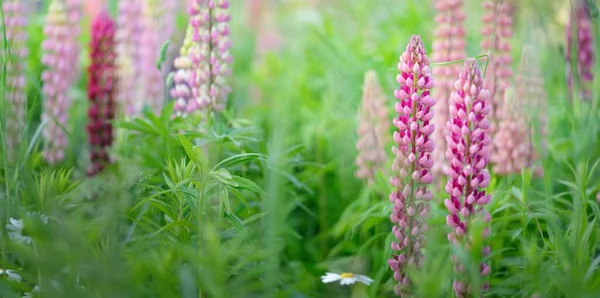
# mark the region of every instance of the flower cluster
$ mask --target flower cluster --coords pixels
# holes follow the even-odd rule
[[[394,278],[398,283],[395,288],[396,295],[406,296],[411,294],[410,280],[405,273],[405,267],[419,267],[422,263],[423,255],[421,251],[424,240],[424,232],[428,229],[425,219],[430,209],[429,202],[433,196],[426,186],[434,181],[430,171],[434,162],[431,156],[434,146],[431,136],[435,129],[432,119],[435,100],[429,95],[434,83],[429,66],[430,62],[421,39],[418,35],[413,35],[405,51],[400,57],[398,68],[400,72],[396,79],[400,87],[393,92],[398,101],[395,108],[398,116],[393,119],[393,124],[398,130],[394,132],[393,139],[397,146],[393,147],[393,153],[395,157],[392,167],[393,172],[398,174],[390,178],[390,183],[397,189],[388,197],[394,205],[391,217],[395,239],[392,243],[393,257],[388,263],[394,272]]]
[[[498,118],[496,113],[500,111],[504,97],[504,91],[508,86],[512,76],[511,63],[512,63],[510,39],[513,33],[513,13],[514,9],[512,5],[506,1],[496,0],[487,0],[483,2],[484,13],[482,21],[483,27],[481,32],[484,37],[481,46],[484,51],[490,50],[490,60],[488,64],[486,75],[486,88],[490,91],[491,109],[489,120],[491,123],[490,134],[494,139]],[[496,17],[498,18],[497,24]],[[492,148],[492,151],[496,149]]]
[[[106,12],[101,12],[95,19],[92,25],[92,39],[90,45],[90,52],[91,64],[88,69],[89,80],[88,89],[89,107],[88,114],[89,120],[87,128],[90,146],[90,154],[91,166],[87,174],[91,176],[103,170],[105,165],[111,161],[107,150],[111,145],[113,140],[113,130],[110,121],[114,119],[116,106],[115,97],[115,92],[117,83],[116,74],[117,69],[115,64],[116,54],[114,49],[115,43],[115,23]]]
[[[118,1],[118,16],[117,20],[118,26],[116,34],[118,60],[119,74],[119,82],[117,99],[126,116],[135,116],[140,112],[142,107],[141,80],[142,74],[140,70],[140,56],[141,41],[140,34],[142,29],[141,24],[141,17],[143,5],[142,0]]]
[[[26,90],[25,63],[23,63],[28,54],[28,50],[26,45],[27,37],[26,27],[27,25],[27,7],[22,1],[16,0],[5,0],[2,4],[2,9],[4,13],[4,17],[6,38],[9,48],[9,56],[2,60],[6,62],[6,90],[4,92],[7,104],[6,121],[6,145],[8,158],[12,159],[23,129],[25,122],[25,115],[27,95]]]
[[[577,62],[576,64],[577,70],[576,72],[581,85],[576,89],[581,92],[581,96],[586,100],[590,100],[592,95],[591,86],[594,79],[594,45],[592,27],[592,22],[590,14],[590,8],[585,0],[577,0],[574,8],[575,10],[571,16],[571,20],[566,30],[567,42],[567,49],[566,53],[567,65],[567,72],[568,86],[572,91],[573,85],[573,72],[571,69],[572,50],[573,42],[576,43]],[[578,35],[573,37],[573,29]]]
[[[50,164],[62,161],[65,156],[65,150],[68,143],[64,130],[67,120],[67,114],[70,103],[68,92],[76,77],[76,70],[79,48],[77,41],[78,29],[81,5],[77,6],[77,1],[70,1],[67,7],[63,1],[57,0],[51,2],[44,32],[46,37],[42,44],[44,52],[42,62],[47,68],[42,74],[43,87],[42,91],[45,98],[45,104],[41,119],[48,122],[44,129],[43,135],[47,142],[47,147],[43,153],[45,159]]]
[[[175,101],[175,114],[179,116],[185,115],[192,111],[187,109],[189,100],[191,97],[191,89],[189,83],[192,65],[189,56],[190,49],[193,43],[192,40],[193,29],[190,24],[187,29],[185,38],[181,47],[179,55],[174,61],[175,71],[173,75],[173,85],[170,91],[170,95]]]
[[[455,84],[456,91],[451,95],[450,120],[447,124],[447,128],[450,133],[446,139],[448,148],[446,153],[449,163],[448,173],[449,178],[445,190],[451,197],[443,202],[448,210],[447,225],[452,229],[447,238],[453,243],[459,245],[463,243],[468,250],[470,246],[469,239],[464,243],[463,240],[468,231],[468,224],[472,218],[477,217],[489,222],[492,216],[483,208],[491,199],[490,195],[486,195],[485,189],[490,181],[490,176],[486,169],[490,153],[491,139],[488,133],[490,123],[487,118],[491,111],[490,94],[488,90],[483,88],[484,82],[476,61],[470,57],[465,63],[464,68]],[[458,278],[453,285],[457,297],[465,297],[470,291],[470,287],[464,279]],[[453,256],[456,271],[459,275],[464,274],[464,266]],[[481,267],[482,276],[490,275],[490,267],[482,262]],[[489,247],[485,247],[483,255],[489,254]],[[485,229],[484,236],[489,235],[489,229]],[[485,290],[488,285],[483,285]]]
[[[208,109],[218,111],[225,109],[227,97],[231,90],[227,83],[227,78],[231,73],[232,56],[228,53],[231,46],[229,23],[231,17],[229,13],[229,0],[195,0],[189,8],[188,11],[191,16],[191,25],[193,29],[192,39],[193,43],[189,55],[192,65],[189,83],[193,95],[186,108],[189,111],[204,110]]]
[[[433,42],[433,52],[432,59],[436,62],[446,62],[464,59],[466,47],[464,21],[466,16],[462,9],[464,0],[437,0],[435,4],[437,9],[435,38]],[[436,99],[434,123],[438,129],[434,132],[433,137],[436,147],[433,153],[435,162],[432,172],[435,177],[440,177],[444,172],[444,168],[447,167],[445,157],[446,145],[445,138],[446,132],[444,128],[449,116],[450,95],[454,88],[454,82],[461,69],[460,64],[452,64],[437,66],[433,71],[436,78],[436,87],[434,95]]]
[[[376,173],[382,169],[388,159],[385,148],[387,143],[389,127],[388,112],[386,105],[386,99],[375,71],[371,70],[365,74],[363,90],[362,103],[359,113],[359,124],[357,131],[359,138],[356,145],[359,154],[356,159],[357,170],[356,175],[357,178],[366,180],[369,184],[373,183],[374,178]]]

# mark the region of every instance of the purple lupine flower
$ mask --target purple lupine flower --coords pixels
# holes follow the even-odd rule
[[[5,97],[7,101],[6,124],[6,142],[7,155],[10,160],[14,157],[14,151],[17,147],[25,124],[25,115],[27,95],[26,91],[25,62],[28,53],[28,49],[26,44],[27,38],[26,28],[28,19],[26,4],[18,0],[5,0],[2,4],[4,15],[5,31],[9,49],[9,56],[3,57],[6,62],[6,86]]]
[[[142,0],[118,1],[118,24],[116,36],[117,48],[117,55],[119,71],[119,82],[117,99],[126,116],[135,116],[139,114],[143,105],[142,84],[141,78],[144,77],[140,70],[140,50],[142,42],[140,35],[142,31],[142,12],[143,4]]]
[[[77,38],[79,32],[77,20],[80,15],[74,4],[70,6],[68,11],[64,1],[55,0],[51,2],[44,31],[46,38],[41,45],[44,51],[42,62],[47,68],[42,73],[43,86],[42,91],[45,97],[44,108],[41,116],[43,121],[49,121],[44,130],[43,135],[48,143],[43,153],[44,157],[49,164],[54,164],[63,160],[68,141],[64,130],[67,120],[70,103],[68,92],[76,77],[79,48]]]
[[[177,116],[182,116],[187,115],[187,106],[192,94],[189,82],[190,82],[190,78],[192,69],[192,64],[189,55],[190,48],[193,43],[192,39],[193,31],[191,24],[187,28],[185,37],[179,52],[179,56],[174,61],[175,70],[173,74],[173,86],[171,87],[170,94],[171,98],[175,101],[174,112]]]
[[[389,123],[388,112],[386,104],[386,98],[382,90],[377,74],[373,69],[365,73],[363,89],[362,102],[358,115],[359,124],[357,128],[358,139],[356,145],[358,152],[355,163],[357,167],[356,177],[365,181],[369,184],[373,184],[376,173],[382,169],[388,159],[386,152],[385,147],[388,142]]]
[[[87,125],[88,136],[90,147],[90,157],[91,165],[87,175],[91,176],[95,175],[104,169],[105,165],[110,162],[108,150],[113,141],[113,130],[111,121],[114,119],[116,106],[115,93],[117,85],[116,69],[115,34],[116,28],[115,23],[108,14],[104,10],[95,19],[92,24],[90,51],[91,64],[88,69],[89,82],[88,85],[88,98],[90,103],[88,113],[89,121]]]
[[[446,221],[451,230],[448,236],[449,241],[457,245],[464,244],[466,249],[470,248],[469,238],[464,236],[468,233],[468,224],[473,217],[480,216],[488,223],[491,219],[491,215],[483,208],[492,198],[484,192],[490,181],[490,176],[486,169],[490,153],[491,139],[488,132],[490,125],[488,118],[491,111],[490,94],[488,90],[484,88],[484,82],[476,61],[470,57],[465,63],[464,68],[455,84],[456,91],[451,95],[452,104],[449,109],[451,118],[447,124],[447,128],[450,133],[447,137],[447,151],[446,156],[450,165],[447,174],[449,178],[445,190],[451,197],[443,202],[449,211]],[[464,266],[458,262],[454,255],[455,271],[459,276],[454,281],[454,290],[457,297],[464,297],[468,294],[470,287],[467,281],[461,276],[464,272]],[[481,263],[481,272],[483,276],[489,275],[490,268],[487,264]],[[485,246],[483,253],[485,257],[489,253],[489,247]],[[484,231],[484,237],[489,233],[489,228]],[[488,285],[484,284],[483,290],[487,290]]]
[[[483,36],[483,40],[480,45],[484,51],[490,50],[490,59],[485,76],[486,87],[490,92],[491,113],[488,118],[491,124],[489,134],[494,138],[495,133],[498,120],[496,113],[500,111],[504,97],[504,91],[507,88],[512,76],[511,65],[512,61],[510,39],[513,33],[513,15],[514,7],[506,1],[496,0],[487,0],[483,2],[484,14],[482,19],[483,25],[481,32]],[[494,39],[492,45],[492,34],[494,31],[494,26],[496,26]],[[498,15],[498,21],[496,25],[496,15]]]
[[[435,38],[433,44],[433,53],[432,58],[435,63],[460,60],[465,58],[465,49],[466,47],[464,21],[466,16],[462,9],[464,0],[437,0],[435,4],[437,9]],[[449,116],[450,95],[454,89],[454,82],[462,68],[460,64],[452,64],[448,65],[441,65],[432,70],[436,78],[436,87],[434,95],[436,99],[434,122],[437,128],[432,137],[433,137],[436,147],[433,153],[435,162],[432,171],[435,178],[441,177],[447,166],[445,158],[446,145],[445,136],[446,135],[445,126]]]
[[[396,189],[389,197],[394,206],[390,219],[394,225],[392,231],[397,241],[392,242],[393,257],[388,262],[394,273],[394,278],[398,283],[395,287],[395,293],[400,296],[406,296],[411,294],[411,287],[409,278],[405,273],[405,267],[419,267],[422,263],[423,256],[421,249],[424,239],[424,233],[427,229],[426,218],[430,209],[429,202],[432,198],[432,193],[427,189],[427,185],[433,182],[433,178],[430,172],[434,162],[431,153],[434,148],[434,142],[430,137],[436,127],[431,122],[434,114],[433,109],[435,101],[430,95],[430,91],[434,84],[429,66],[430,62],[421,39],[419,35],[413,35],[405,51],[400,57],[398,68],[400,72],[396,79],[400,87],[394,91],[394,96],[399,100],[395,107],[398,116],[393,119],[393,124],[398,130],[394,132],[393,138],[396,145],[391,152],[396,156],[391,170],[397,174],[390,178],[390,182]]]
[[[190,78],[190,85],[192,92],[192,97],[188,104],[186,109],[188,113],[199,110],[211,110],[220,111],[225,108],[227,97],[231,91],[226,79],[231,75],[232,55],[228,52],[231,46],[229,23],[231,17],[229,13],[229,0],[194,0],[188,11],[191,16],[190,21],[194,31],[192,37],[194,43],[190,50],[189,56],[192,63],[192,70]]]
[[[576,64],[578,77],[580,86],[576,88],[583,100],[590,100],[592,96],[591,85],[594,79],[594,46],[592,24],[590,13],[590,8],[585,0],[578,0],[574,5],[575,12],[571,15],[571,19],[566,31],[567,41],[566,60],[567,58],[567,82],[570,90],[573,90],[573,76],[571,68],[572,46],[574,41],[576,44],[577,62]],[[575,39],[572,35],[573,28],[577,33]]]

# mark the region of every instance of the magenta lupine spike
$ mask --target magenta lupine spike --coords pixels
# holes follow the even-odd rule
[[[464,21],[466,16],[463,10],[463,0],[438,0],[435,2],[437,11],[435,38],[433,42],[433,52],[432,59],[436,63],[460,60],[465,58],[465,49],[466,47]],[[449,116],[450,95],[454,89],[454,84],[455,80],[462,68],[461,64],[457,63],[456,64],[440,65],[433,70],[436,80],[436,87],[434,95],[436,99],[434,122],[437,128],[433,135],[436,147],[433,153],[435,162],[432,171],[437,181],[441,177],[447,166],[445,158],[446,145],[445,136],[446,135],[445,126]]]
[[[44,129],[43,135],[47,143],[43,154],[46,161],[50,164],[54,164],[63,160],[68,142],[64,129],[67,123],[68,111],[70,100],[68,93],[70,87],[76,78],[79,50],[77,35],[79,34],[78,23],[74,23],[81,16],[75,5],[71,3],[68,11],[64,1],[56,0],[51,2],[44,31],[46,38],[41,45],[44,51],[42,62],[46,67],[42,74],[43,87],[42,91],[45,98],[44,107],[41,118],[48,122]]]
[[[388,143],[389,133],[389,117],[386,105],[386,98],[382,90],[377,74],[373,69],[365,73],[361,107],[358,113],[358,119],[359,123],[357,129],[358,139],[356,145],[358,153],[355,163],[357,167],[356,177],[365,181],[369,184],[373,184],[376,173],[382,170],[388,159],[385,147]]]
[[[394,278],[398,283],[395,287],[395,293],[400,296],[409,296],[412,292],[411,283],[405,272],[406,267],[421,267],[423,256],[421,249],[424,243],[424,233],[427,229],[426,218],[430,209],[429,201],[433,198],[432,193],[426,187],[434,181],[430,171],[434,162],[431,154],[434,149],[434,143],[430,136],[435,129],[432,119],[435,101],[430,95],[430,91],[434,85],[434,80],[430,73],[430,62],[421,39],[419,35],[413,35],[405,51],[400,57],[398,68],[400,72],[396,79],[400,87],[394,91],[394,95],[398,100],[395,107],[398,116],[393,119],[393,124],[397,129],[393,135],[393,139],[396,144],[392,150],[395,157],[392,167],[392,171],[397,174],[390,178],[390,183],[395,187],[395,191],[390,194],[390,200],[394,205],[391,217],[395,239],[392,243],[393,257],[387,261],[394,273]]]
[[[140,36],[142,29],[142,14],[143,4],[142,0],[118,1],[118,16],[117,21],[118,25],[116,35],[119,75],[119,82],[117,100],[125,115],[130,116],[137,116],[143,107],[142,80],[143,76],[140,70],[140,50],[142,43]]]
[[[502,103],[500,110],[497,114],[498,118],[498,124],[496,134],[493,140],[493,145],[495,149],[491,154],[490,159],[493,165],[494,173],[501,175],[519,174],[522,170],[530,165],[531,150],[530,133],[522,101],[530,99],[525,97],[521,97],[517,100],[514,96],[512,87],[505,91],[505,98]]]
[[[580,93],[580,97],[585,100],[590,100],[592,96],[592,91],[591,87],[594,79],[594,44],[592,28],[592,23],[590,15],[590,9],[586,0],[577,0],[574,4],[574,14],[571,14],[571,19],[566,31],[567,41],[566,60],[567,58],[567,82],[570,90],[573,90],[573,76],[571,68],[572,50],[573,41],[576,43],[577,63],[576,62],[578,80],[580,85],[575,89]],[[574,29],[577,33],[575,38],[571,35]]]
[[[108,148],[112,145],[113,139],[113,130],[111,121],[115,118],[116,100],[115,101],[117,83],[116,72],[115,32],[116,28],[115,23],[107,13],[103,11],[95,18],[92,24],[91,40],[90,47],[90,57],[91,63],[88,69],[89,82],[88,85],[88,94],[89,104],[88,115],[89,119],[87,124],[88,138],[90,146],[90,159],[91,165],[88,171],[88,175],[92,176],[103,170],[106,164],[110,162]]]
[[[189,54],[192,65],[192,70],[190,80],[190,86],[192,90],[192,97],[187,106],[187,113],[199,110],[209,110],[220,111],[225,108],[228,95],[231,91],[227,81],[231,73],[232,55],[228,52],[231,46],[229,23],[231,17],[229,13],[229,0],[195,0],[188,11],[191,16],[191,24],[194,31],[192,36],[193,44]]]
[[[6,62],[6,90],[4,91],[7,107],[5,114],[6,118],[6,128],[5,132],[7,155],[9,159],[13,159],[25,124],[25,115],[27,96],[25,70],[25,61],[28,54],[26,28],[28,19],[26,4],[21,0],[5,0],[2,4],[2,9],[4,13],[5,32],[9,50],[8,55],[2,59]]]
[[[490,181],[490,176],[486,169],[489,158],[491,143],[491,139],[488,132],[490,125],[488,117],[491,112],[490,93],[484,86],[484,82],[476,60],[468,57],[455,85],[455,91],[451,96],[450,119],[446,126],[450,133],[447,137],[447,149],[446,156],[450,165],[447,172],[448,180],[445,190],[451,197],[443,201],[449,212],[446,221],[451,230],[448,236],[449,241],[457,245],[466,245],[465,250],[470,248],[470,240],[465,236],[469,231],[468,223],[475,217],[481,217],[486,222],[491,221],[491,215],[483,208],[492,198],[484,192]],[[456,297],[467,297],[470,287],[467,280],[463,278],[464,267],[453,255],[454,269],[458,275],[453,284]],[[490,272],[490,268],[487,264],[481,263],[481,276],[487,276]],[[483,252],[484,257],[488,255],[490,248],[486,246]],[[484,231],[484,238],[489,234],[489,228]],[[488,286],[486,282],[482,290],[486,290]]]
[[[512,63],[510,39],[513,33],[513,15],[514,9],[508,1],[494,0],[487,0],[483,2],[484,14],[482,19],[483,27],[481,32],[483,36],[483,40],[481,44],[482,49],[487,52],[490,48],[490,59],[485,76],[486,88],[490,91],[491,97],[491,112],[489,119],[491,127],[489,132],[493,139],[495,134],[497,123],[497,117],[496,113],[500,111],[504,97],[504,90],[507,88],[512,77],[511,63]],[[495,23],[496,24],[495,34],[491,48],[490,46],[492,39],[491,39]],[[496,23],[496,17],[498,18],[498,22]]]

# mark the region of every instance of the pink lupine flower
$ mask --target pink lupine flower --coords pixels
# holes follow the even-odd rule
[[[590,100],[592,96],[591,85],[594,79],[594,44],[592,28],[592,23],[590,15],[590,8],[585,0],[578,0],[574,5],[575,12],[571,15],[571,19],[566,31],[567,41],[566,60],[567,58],[567,82],[571,91],[573,88],[573,76],[571,68],[572,46],[574,41],[576,43],[577,63],[576,62],[578,80],[580,85],[576,88],[584,100]],[[571,36],[573,30],[578,33],[576,37]]]
[[[455,84],[456,91],[451,95],[450,119],[446,126],[450,133],[447,137],[447,149],[446,156],[450,165],[447,172],[448,180],[445,190],[451,197],[443,201],[450,214],[446,217],[447,224],[451,229],[447,239],[457,245],[464,244],[463,240],[469,231],[467,225],[474,216],[482,217],[485,222],[489,222],[492,216],[483,208],[491,199],[490,195],[486,195],[485,189],[490,181],[490,176],[486,169],[489,158],[491,143],[491,139],[488,132],[490,125],[488,118],[491,111],[490,94],[488,90],[484,88],[484,82],[476,61],[470,57],[465,63],[464,68]],[[457,259],[454,255],[455,271],[459,276],[454,282],[454,290],[457,297],[466,297],[470,287],[465,279],[460,276],[464,271],[464,265],[457,263]],[[481,263],[481,276],[489,275],[490,269],[487,264]],[[484,255],[489,254],[489,247],[484,247]],[[470,246],[469,239],[466,239],[466,250]],[[489,234],[489,228],[485,230],[485,234]],[[487,284],[484,284],[483,290],[487,289]]]
[[[523,112],[523,104],[519,101],[527,99],[520,97],[517,101],[510,87],[505,93],[505,98],[502,103],[501,109],[497,114],[499,120],[496,135],[493,140],[493,145],[495,149],[490,156],[490,161],[492,162],[494,172],[499,175],[519,174],[522,170],[530,165],[531,149],[530,133],[528,123],[525,115]]]
[[[26,28],[28,19],[26,5],[22,1],[16,0],[5,0],[2,4],[2,9],[4,13],[5,32],[9,50],[8,55],[2,60],[6,61],[6,89],[4,92],[7,105],[6,114],[6,129],[5,131],[7,155],[9,159],[13,159],[15,150],[19,142],[25,123],[25,115],[27,96],[26,90],[25,61],[28,54],[28,49],[26,44],[27,38]]]
[[[227,79],[231,73],[232,56],[229,52],[232,43],[229,38],[230,30],[228,24],[231,18],[229,11],[229,0],[196,0],[188,10],[191,16],[191,23],[194,31],[192,39],[194,43],[190,50],[190,59],[192,63],[192,72],[190,78],[190,85],[192,92],[192,97],[187,106],[187,113],[199,110],[211,110],[220,111],[225,108],[227,97],[231,90],[227,83]]]
[[[45,126],[43,134],[48,144],[43,153],[44,157],[50,165],[61,161],[65,158],[65,150],[68,142],[64,130],[67,120],[67,114],[70,103],[70,99],[68,95],[69,88],[77,77],[77,63],[79,51],[77,36],[79,34],[78,23],[81,14],[75,1],[60,1],[56,0],[51,2],[44,32],[46,37],[42,44],[44,52],[42,63],[47,67],[42,74],[43,87],[42,91],[45,98],[42,120],[49,120],[48,124]]]
[[[398,283],[395,287],[396,294],[400,296],[407,296],[411,294],[411,287],[409,278],[405,273],[405,268],[413,266],[418,268],[422,263],[423,256],[421,249],[424,239],[424,233],[427,229],[426,218],[430,209],[429,202],[432,198],[432,194],[426,187],[434,180],[430,171],[434,163],[431,153],[435,147],[431,135],[435,129],[432,119],[435,100],[429,95],[434,83],[429,66],[430,62],[421,39],[419,35],[413,35],[405,51],[400,57],[398,68],[400,72],[396,79],[400,87],[394,91],[394,96],[399,100],[395,107],[398,116],[393,119],[393,124],[398,130],[393,133],[393,140],[397,144],[392,151],[395,157],[391,170],[397,174],[390,178],[390,182],[396,189],[389,197],[394,206],[391,216],[391,220],[394,225],[392,230],[396,239],[392,242],[393,258],[387,261],[394,273],[394,278]]]
[[[115,23],[107,13],[103,11],[94,20],[92,26],[90,49],[91,64],[88,69],[89,82],[88,87],[89,108],[88,113],[89,120],[87,127],[90,149],[90,156],[91,166],[87,174],[92,176],[103,170],[106,164],[110,162],[108,150],[113,141],[113,130],[111,121],[114,119],[116,106],[115,95],[117,83],[116,73],[117,69],[115,63],[116,58],[115,45]]]
[[[175,72],[173,78],[173,86],[171,87],[170,94],[171,98],[175,101],[174,111],[177,116],[187,115],[187,106],[192,94],[191,93],[191,89],[189,84],[192,68],[192,64],[189,55],[190,48],[193,43],[192,38],[193,30],[192,26],[188,26],[185,38],[179,52],[179,56],[174,61]]]
[[[177,6],[175,1],[171,0],[163,2],[156,0],[149,0],[144,2],[142,9],[141,31],[140,36],[142,46],[139,46],[139,64],[142,84],[144,92],[143,97],[146,103],[155,113],[159,113],[164,103],[165,97],[164,73],[156,68],[156,63],[160,55],[160,50],[164,42],[170,38],[174,30],[174,21],[173,17]]]
[[[466,47],[464,21],[466,17],[462,9],[464,0],[438,0],[435,2],[437,11],[435,38],[433,44],[433,51],[432,60],[437,63],[465,59],[465,49]],[[452,64],[437,66],[433,72],[436,78],[436,88],[434,94],[436,98],[436,104],[434,108],[435,115],[434,122],[437,128],[432,137],[435,141],[436,147],[433,153],[435,162],[432,170],[434,177],[442,177],[445,168],[447,167],[445,157],[446,146],[445,135],[446,135],[445,126],[449,116],[450,95],[454,89],[454,82],[462,68],[460,64]]]
[[[514,10],[512,6],[508,1],[494,0],[487,0],[483,2],[484,13],[482,21],[483,27],[481,32],[484,37],[481,46],[484,51],[491,50],[489,54],[491,55],[485,76],[486,88],[490,91],[491,97],[491,112],[489,119],[491,126],[489,134],[494,137],[498,120],[496,113],[500,111],[504,97],[504,90],[507,88],[512,76],[511,63],[512,63],[510,39],[513,33],[513,18],[512,14]],[[491,47],[493,28],[496,23],[495,36]],[[498,14],[498,23],[495,22]]]
[[[372,70],[366,73],[364,79],[362,102],[358,115],[359,124],[357,129],[358,139],[356,146],[358,150],[358,155],[356,159],[357,170],[355,174],[358,179],[366,180],[369,184],[373,183],[376,173],[382,169],[388,159],[385,149],[387,143],[389,128],[388,111],[386,107],[386,99],[378,79],[377,73]]]
[[[118,64],[119,72],[119,82],[117,99],[126,116],[133,116],[138,115],[142,108],[143,103],[142,82],[143,75],[140,69],[140,50],[142,42],[140,35],[142,31],[142,18],[143,0],[129,0],[127,1],[118,1],[118,7],[117,30],[116,35]]]

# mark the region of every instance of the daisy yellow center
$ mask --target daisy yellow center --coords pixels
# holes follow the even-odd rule
[[[340,277],[343,278],[350,278],[354,277],[354,274],[352,273],[344,273],[340,274]]]

